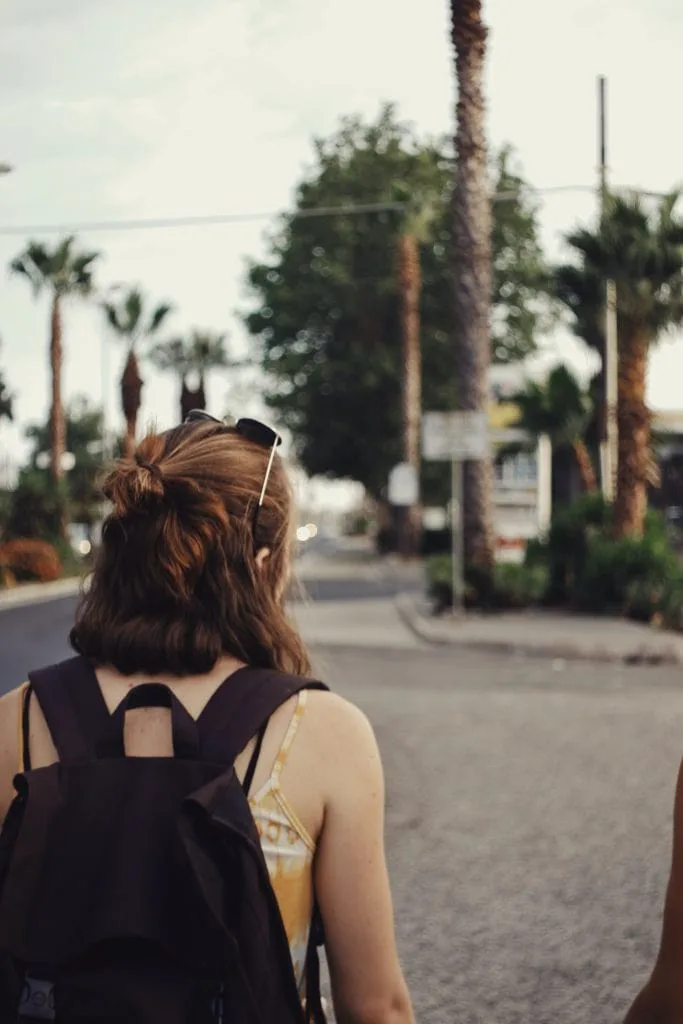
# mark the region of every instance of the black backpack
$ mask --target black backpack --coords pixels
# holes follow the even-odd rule
[[[14,779],[17,793],[0,836],[0,1024],[49,1021],[67,1024],[325,1024],[320,997],[317,947],[321,937],[317,912],[309,946],[305,1012],[298,991],[286,935],[247,798],[269,718],[280,705],[303,688],[325,689],[323,684],[266,670],[240,669],[220,686],[196,723],[166,686],[151,683],[135,687],[110,716],[92,668],[84,658],[74,659],[30,674],[30,686],[39,701],[61,761],[53,766],[31,770],[27,743],[29,698],[24,701],[24,771]],[[171,708],[174,758],[126,758],[122,744],[126,711],[153,705]],[[255,735],[258,742],[243,786],[234,774],[233,760]]]

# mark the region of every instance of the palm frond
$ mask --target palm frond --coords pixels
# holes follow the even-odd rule
[[[71,266],[72,289],[81,295],[86,296],[91,294],[93,289],[93,264],[101,255],[96,252],[87,252],[81,254],[74,259]]]
[[[126,334],[125,328],[121,320],[118,308],[110,302],[104,302],[101,306],[108,324],[114,332],[120,336]]]
[[[74,236],[67,236],[58,244],[52,257],[53,273],[55,276],[64,274],[71,261],[71,250],[75,240]]]
[[[189,352],[193,367],[198,373],[203,373],[210,369],[224,368],[230,364],[226,347],[227,339],[227,334],[218,334],[206,331],[194,331],[191,338]]]
[[[157,333],[168,317],[173,312],[174,308],[171,303],[160,303],[153,312],[150,319],[145,333],[149,337]]]
[[[610,197],[597,230],[579,229],[566,239],[578,258],[574,268],[562,267],[555,270],[555,285],[558,296],[573,316],[573,331],[581,337],[601,341],[605,333],[601,320],[604,315],[604,282],[611,278],[616,282],[619,323],[628,323],[646,331],[652,340],[671,327],[683,323],[683,219],[676,213],[681,194],[679,190],[673,190],[656,202],[636,195]]]
[[[150,360],[160,371],[165,372],[171,371],[183,378],[192,370],[192,362],[187,342],[182,337],[176,337],[154,346],[149,354]]]
[[[9,265],[9,271],[12,276],[22,276],[27,279],[30,284],[35,295],[39,294],[42,288],[46,284],[46,279],[40,275],[34,265],[23,257],[16,257]]]
[[[29,282],[35,295],[38,295],[47,284],[51,276],[52,268],[52,262],[51,257],[46,248],[40,243],[30,241],[24,251],[11,261],[9,268],[10,274],[25,277]]]
[[[137,335],[141,324],[144,302],[141,290],[136,287],[132,287],[128,292],[124,298],[122,304],[122,322],[125,328],[125,332],[131,340]]]

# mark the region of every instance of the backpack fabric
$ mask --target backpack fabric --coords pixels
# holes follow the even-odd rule
[[[320,1000],[317,946],[321,938],[318,914],[312,930],[307,966],[306,1010],[302,1009],[285,930],[247,798],[268,721],[277,708],[303,688],[326,689],[323,684],[266,670],[241,668],[220,686],[195,722],[168,687],[158,684],[137,685],[110,715],[90,663],[79,657],[30,674],[30,686],[24,706],[24,771],[15,778],[16,795],[0,837],[0,1023],[48,1021],[65,1024],[325,1024]],[[125,757],[123,737],[126,711],[155,705],[171,709],[174,757]],[[57,749],[59,763],[31,770],[27,738],[30,691],[36,694]],[[243,786],[234,773],[233,761],[254,736],[258,742]]]

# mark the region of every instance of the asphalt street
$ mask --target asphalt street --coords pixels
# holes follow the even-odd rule
[[[387,836],[401,952],[419,1020],[431,1024],[583,1024],[619,1021],[654,962],[670,855],[671,811],[675,781],[683,750],[683,691],[679,670],[629,667],[508,658],[436,648],[356,647],[349,641],[315,651],[320,672],[367,711],[375,726],[385,760],[388,790]],[[3,689],[20,683],[29,668],[67,655],[66,636],[75,604],[72,599],[0,612]]]

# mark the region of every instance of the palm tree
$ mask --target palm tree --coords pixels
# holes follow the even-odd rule
[[[420,312],[422,281],[420,246],[429,236],[435,210],[435,196],[421,196],[411,201],[397,244],[397,277],[400,327],[402,343],[402,412],[404,461],[412,467],[419,481],[421,460],[420,439],[422,407],[421,314]],[[420,531],[420,508],[419,503],[405,511],[401,524],[401,547],[405,555],[418,554]]]
[[[149,311],[143,294],[139,288],[133,286],[118,303],[107,301],[102,304],[110,328],[127,344],[127,356],[121,380],[121,405],[126,424],[124,443],[124,454],[131,458],[135,449],[137,429],[137,420],[141,405],[143,382],[140,374],[137,350],[142,342],[154,339],[174,308],[168,303],[161,303]]]
[[[642,536],[647,505],[647,486],[652,477],[650,414],[646,402],[646,379],[650,346],[671,329],[683,324],[683,221],[675,215],[680,193],[676,190],[653,205],[638,197],[609,197],[602,222],[597,230],[580,229],[569,236],[568,243],[578,257],[578,266],[560,267],[557,272],[558,293],[573,314],[575,331],[602,348],[603,330],[599,318],[605,279],[615,280],[617,295],[618,372],[618,417],[619,450],[614,521],[616,536]]]
[[[451,33],[455,56],[457,87],[456,167],[453,200],[454,258],[454,338],[458,373],[460,409],[483,412],[487,407],[488,377],[491,355],[489,318],[492,292],[491,219],[485,124],[484,83],[486,47],[488,31],[483,22],[481,0],[451,0]],[[488,570],[494,559],[492,512],[492,475],[490,459],[466,463],[464,517],[466,562]]]
[[[228,367],[230,363],[226,347],[227,335],[215,332],[194,330],[188,339],[177,337],[155,347],[150,355],[155,367],[165,372],[170,371],[177,375],[180,383],[180,414],[182,423],[192,409],[205,409],[207,404],[206,393],[206,376],[210,370]],[[196,376],[198,385],[194,388],[189,387],[188,378],[192,375]]]
[[[22,253],[10,263],[10,272],[28,279],[36,296],[47,290],[51,296],[50,341],[49,355],[52,380],[50,414],[50,471],[53,482],[59,482],[63,473],[62,462],[65,449],[65,419],[62,396],[63,335],[62,312],[62,301],[70,296],[87,297],[91,294],[93,286],[93,264],[100,255],[95,252],[78,252],[74,236],[69,236],[61,241],[53,250],[38,242],[30,242]]]
[[[399,295],[400,326],[402,339],[402,401],[403,451],[404,461],[411,466],[419,480],[420,462],[421,383],[420,301],[422,283],[419,243],[416,235],[408,230],[399,236],[397,250],[397,271]],[[405,555],[416,555],[419,538],[419,507],[402,508],[400,548]]]
[[[579,382],[566,366],[561,365],[554,368],[543,383],[528,381],[523,389],[510,399],[519,409],[518,427],[526,431],[536,439],[542,435],[547,435],[550,441],[553,455],[553,491],[558,495],[566,491],[559,478],[566,463],[563,455],[570,450],[577,467],[582,488],[585,492],[594,493],[597,489],[597,482],[592,459],[585,440],[586,433],[590,427],[593,414],[592,402],[589,394],[583,390]]]

